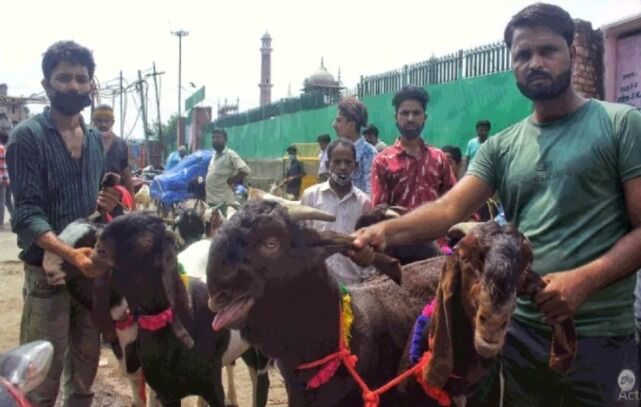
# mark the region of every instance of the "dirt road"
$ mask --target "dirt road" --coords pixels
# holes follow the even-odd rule
[[[5,261],[0,263],[0,326],[0,352],[18,345],[19,327],[22,304],[21,292],[23,281],[23,275],[22,264],[17,261]],[[120,373],[115,359],[109,349],[103,348],[98,373],[94,386],[95,397],[93,407],[119,407],[131,405],[129,385]],[[251,407],[251,383],[246,369],[242,361],[238,361],[235,371],[237,395],[240,407]],[[287,400],[282,380],[276,369],[271,369],[270,374],[271,385],[269,395],[268,406],[287,406]],[[195,405],[194,397],[183,401],[182,406],[191,406]],[[0,250],[4,252],[8,246],[4,246]],[[60,400],[56,405],[61,405]]]

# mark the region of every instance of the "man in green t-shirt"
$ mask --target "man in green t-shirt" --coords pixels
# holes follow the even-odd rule
[[[576,54],[572,44],[575,28],[570,15],[557,6],[539,3],[529,6],[514,16],[505,29],[505,41],[510,49],[517,86],[534,103],[534,114],[483,143],[466,176],[443,197],[400,218],[357,231],[355,247],[360,248],[367,244],[377,247],[433,239],[446,233],[450,226],[467,218],[497,190],[508,220],[530,239],[534,255],[533,269],[548,283],[535,298],[535,303],[520,300],[509,328],[502,357],[506,388],[505,399],[510,406],[597,406],[636,405],[640,381],[638,351],[634,338],[633,300],[634,274],[641,264],[641,114],[632,107],[586,99],[577,94],[571,85],[571,67]],[[550,343],[550,325],[573,317],[578,335],[578,352],[571,371],[564,377],[549,370],[547,361]]]

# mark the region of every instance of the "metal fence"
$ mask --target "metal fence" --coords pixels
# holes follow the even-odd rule
[[[507,71],[511,68],[511,60],[509,50],[502,41],[466,50],[461,50],[456,53],[437,58],[433,57],[426,61],[404,66],[402,68],[384,73],[370,76],[362,76],[357,87],[359,97],[376,95],[386,93],[395,92],[405,85],[410,84],[421,86],[446,82]]]
[[[236,114],[218,118],[210,127],[228,127],[241,125],[266,119],[284,114],[307,110],[315,109],[337,103],[339,96],[355,96],[359,97],[395,92],[405,85],[410,84],[421,86],[446,82],[507,71],[511,68],[511,60],[509,50],[502,41],[466,50],[461,50],[455,53],[438,58],[433,57],[426,61],[404,66],[400,69],[369,76],[361,76],[360,81],[355,88],[343,89],[340,94],[336,93],[332,94],[317,92],[302,95],[298,97],[285,99],[260,107]]]

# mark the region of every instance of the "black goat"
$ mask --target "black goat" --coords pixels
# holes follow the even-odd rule
[[[139,325],[136,349],[146,380],[156,392],[160,401],[166,406],[179,406],[181,398],[191,395],[200,395],[212,407],[224,405],[224,395],[221,380],[222,357],[230,339],[229,331],[215,332],[210,328],[214,315],[207,307],[207,292],[205,284],[200,280],[192,278],[187,279],[187,287],[183,284],[177,266],[174,235],[166,229],[160,218],[147,214],[131,214],[119,217],[107,226],[99,238],[92,256],[99,273],[104,273],[111,269],[113,281],[118,290],[122,292]]]
[[[298,365],[320,359],[338,350],[340,302],[341,296],[339,287],[326,268],[325,259],[332,254],[348,250],[351,246],[351,238],[332,233],[320,232],[303,227],[296,221],[304,219],[274,202],[261,201],[248,203],[219,230],[212,243],[207,270],[210,307],[217,311],[214,329],[229,327],[240,329],[243,337],[276,360],[285,379],[290,406],[362,406],[362,395],[357,385],[344,368],[339,368],[334,377],[318,389],[306,390],[306,384],[318,371],[298,370]],[[349,286],[354,319],[350,344],[351,352],[358,357],[357,369],[371,388],[378,387],[394,376],[398,369],[403,351],[416,317],[427,300],[434,296],[444,259],[440,257],[411,265],[403,269],[400,286],[385,277],[376,277],[360,285]],[[393,389],[381,397],[382,406],[399,406],[405,400]]]

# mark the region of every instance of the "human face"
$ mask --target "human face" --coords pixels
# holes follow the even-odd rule
[[[339,178],[348,179],[354,172],[357,165],[351,148],[339,144],[334,149],[329,160],[329,170],[330,174],[336,174]]]
[[[214,149],[219,152],[223,150],[226,144],[226,140],[224,136],[221,134],[214,134],[212,138],[212,144]]]
[[[101,131],[103,133],[107,133],[111,132],[114,123],[113,119],[102,117],[98,117],[100,118],[94,118],[93,122],[95,127]]]
[[[320,149],[322,150],[320,151],[325,151],[327,149],[328,145],[328,143],[323,142],[319,142],[318,144]]]
[[[563,37],[547,27],[521,27],[514,31],[511,51],[514,74],[517,82],[517,86],[524,96],[534,101],[543,101],[555,99],[564,94],[570,86],[571,82],[572,63],[574,55],[574,49],[569,48]]]
[[[478,138],[482,140],[486,140],[489,134],[490,129],[486,126],[482,125],[476,128],[476,131]]]
[[[355,132],[355,122],[351,121],[346,118],[338,111],[333,123],[333,127],[338,137],[350,138],[348,137]]]
[[[42,84],[49,98],[52,99],[54,91],[62,93],[73,92],[81,94],[88,94],[91,90],[90,78],[87,67],[82,65],[75,65],[65,61],[60,61],[52,71],[49,81],[43,79]]]
[[[407,138],[415,138],[419,136],[423,129],[426,119],[426,114],[420,102],[416,100],[407,100],[402,102],[399,106],[395,116],[397,127],[401,133],[401,135]]]
[[[372,134],[364,134],[364,137],[367,142],[373,146],[377,146],[376,145],[378,141],[378,137]]]

